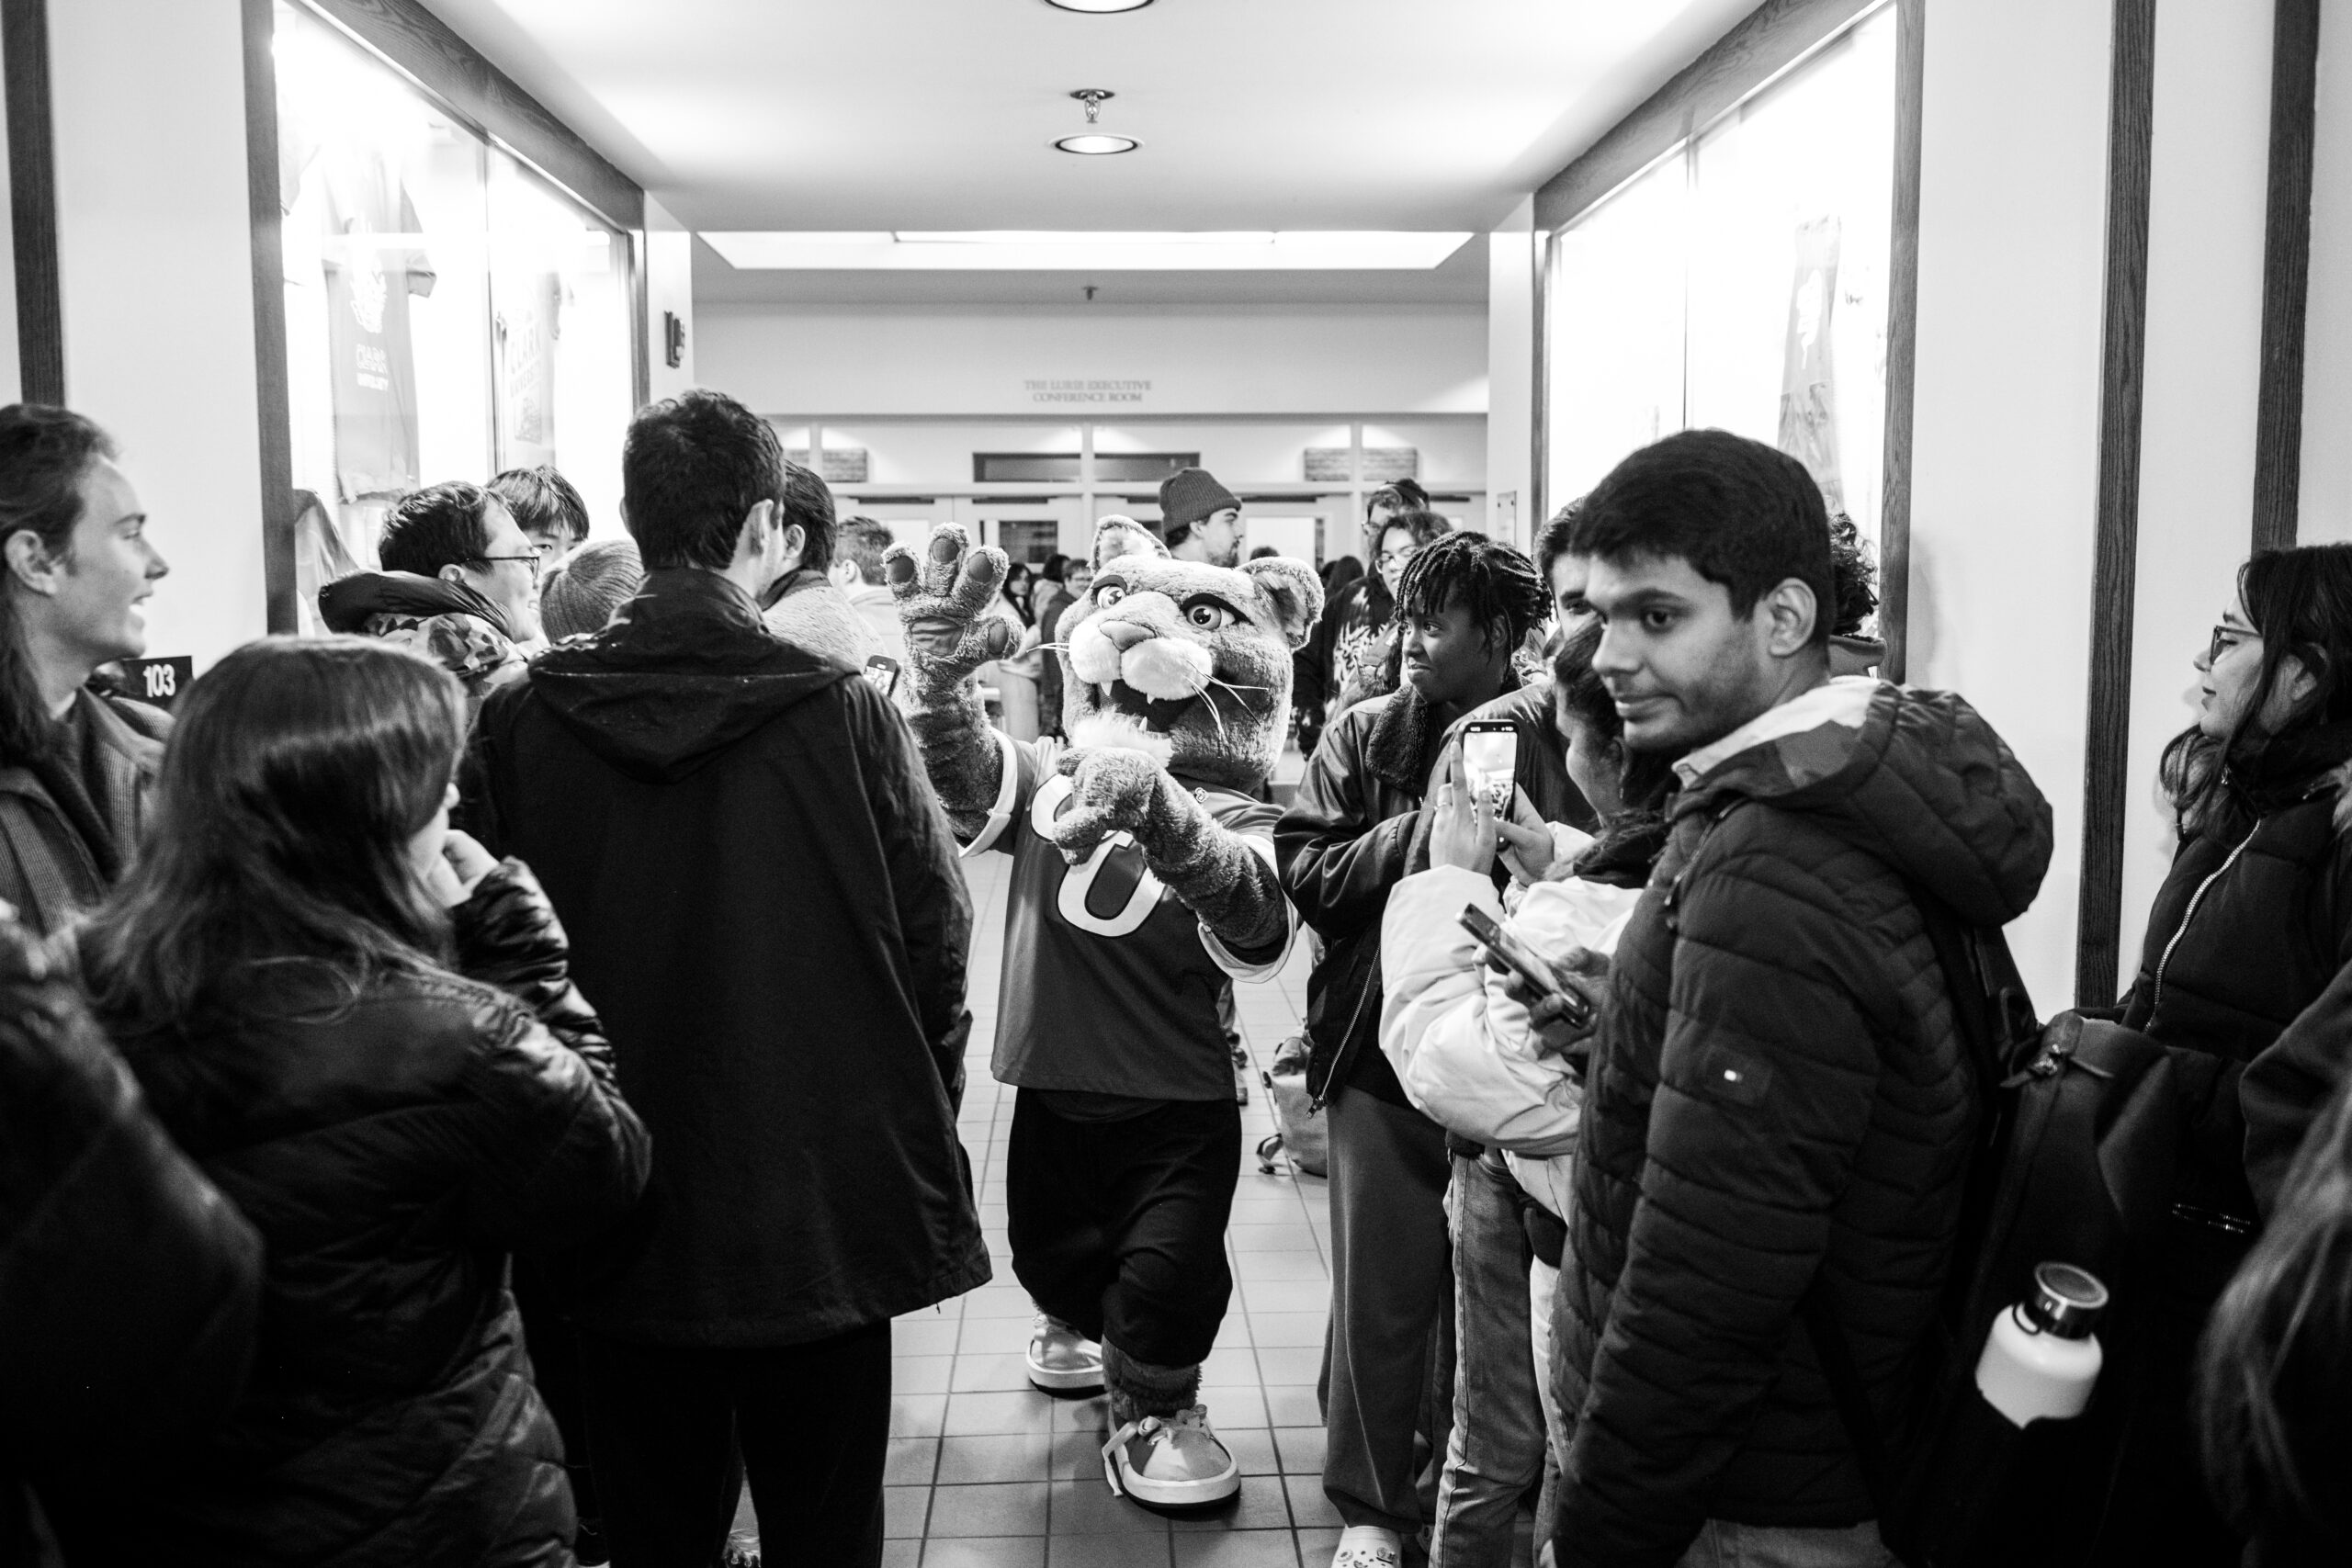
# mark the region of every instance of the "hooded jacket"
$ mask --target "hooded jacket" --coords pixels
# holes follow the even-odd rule
[[[76,694],[72,734],[85,754],[62,755],[38,764],[0,761],[0,896],[36,933],[50,935],[100,901],[126,868],[146,827],[149,799],[171,728],[170,716],[161,710],[87,688]]]
[[[1883,1422],[1898,1432],[1908,1418],[1913,1361],[1950,1263],[1978,1093],[1914,888],[1943,901],[1962,921],[1999,927],[2025,909],[2038,890],[2052,848],[2050,808],[2007,746],[1962,699],[1850,678],[1811,690],[1686,760],[1667,848],[1622,937],[1586,1087],[1568,1268],[1563,1269],[1555,1368],[1569,1446],[1556,1540],[1561,1564],[1672,1564],[1709,1517],[1762,1526],[1849,1527],[1873,1516],[1862,1478],[1796,1312],[1817,1275]]]
[[[472,710],[493,690],[520,679],[525,663],[514,631],[495,603],[466,584],[411,572],[358,572],[328,583],[318,592],[322,618],[332,632],[375,637],[403,643],[438,663],[461,682]]]
[[[573,973],[609,1026],[622,1087],[661,1151],[630,1237],[583,1286],[575,1310],[584,1326],[617,1338],[684,1346],[753,1347],[808,1343],[933,1303],[987,1281],[990,1270],[955,1126],[969,1021],[963,995],[971,910],[954,840],[903,720],[854,670],[772,636],[749,595],[717,573],[659,570],[605,631],[556,647],[482,709],[461,782],[463,822],[496,852],[528,857],[571,936]]]

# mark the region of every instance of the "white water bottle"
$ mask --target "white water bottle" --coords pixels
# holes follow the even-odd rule
[[[2044,1262],[2034,1270],[2035,1288],[2030,1296],[1997,1315],[1976,1369],[1976,1383],[1985,1401],[2018,1427],[2039,1419],[2067,1419],[2080,1415],[2086,1406],[2102,1363],[2102,1351],[2092,1329],[2109,1299],[2105,1286],[2086,1270],[2061,1262]]]

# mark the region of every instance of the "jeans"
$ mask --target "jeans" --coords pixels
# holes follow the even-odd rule
[[[891,1389],[890,1325],[886,1321],[813,1343],[777,1348],[717,1348],[639,1345],[582,1332],[580,1344],[587,1422],[615,1568],[707,1568],[720,1559],[748,1473],[767,1563],[876,1568],[883,1553],[883,1494]]]
[[[1893,1568],[1898,1560],[1884,1546],[1874,1520],[1846,1528],[1766,1527],[1711,1519],[1703,1523],[1696,1540],[1679,1561],[1678,1568]]]
[[[1521,1195],[1498,1155],[1478,1159],[1454,1156],[1448,1202],[1453,1236],[1458,1345],[1453,1427],[1440,1487],[1430,1558],[1430,1568],[1510,1568],[1517,1504],[1543,1478],[1549,1444],[1534,1370],[1529,1273],[1533,1258],[1521,1217]]]

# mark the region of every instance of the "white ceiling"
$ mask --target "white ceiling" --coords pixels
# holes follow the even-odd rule
[[[1080,16],[1024,0],[428,0],[424,3],[694,229],[919,230],[1126,230],[1486,229],[1745,14],[1757,0],[1164,0],[1124,16]],[[1073,276],[847,279],[827,273],[744,274],[724,294],[738,299],[1063,298],[1087,280]],[[1322,274],[1333,298],[1483,299],[1486,278],[1463,257],[1409,280]],[[1229,274],[1212,286],[1162,273],[1105,277],[1125,299],[1293,297],[1301,282]],[[1142,150],[1114,158],[1074,158],[1047,145],[1084,123],[1069,90],[1111,88],[1103,127],[1143,139]],[[732,270],[698,246],[697,279]]]

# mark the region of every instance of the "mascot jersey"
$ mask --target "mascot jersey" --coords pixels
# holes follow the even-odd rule
[[[1069,865],[1046,831],[1070,803],[1070,784],[1033,747],[997,734],[1004,768],[988,824],[964,853],[1004,849],[1012,856],[997,1037],[990,1069],[999,1081],[1024,1088],[1163,1100],[1229,1100],[1234,1080],[1216,1004],[1232,979],[1262,980],[1280,971],[1296,930],[1294,912],[1276,952],[1249,958],[1232,953],[1151,874],[1129,834],[1114,834],[1080,864]],[[1219,786],[1182,779],[1216,820],[1272,863],[1277,807]]]

